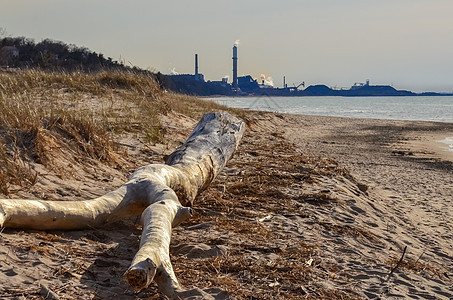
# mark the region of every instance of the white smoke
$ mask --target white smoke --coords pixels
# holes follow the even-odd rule
[[[272,77],[268,76],[270,77],[267,77],[266,81],[265,79],[265,84],[272,86],[274,86],[273,80]]]
[[[179,73],[177,72],[175,67],[173,67],[170,71],[170,75],[179,75]]]
[[[259,83],[263,83],[265,85],[270,86],[274,86],[273,80],[272,77],[268,76],[267,78],[265,74],[261,74],[260,76],[261,82]]]
[[[238,47],[240,42],[240,40],[236,40],[234,43],[234,46]]]

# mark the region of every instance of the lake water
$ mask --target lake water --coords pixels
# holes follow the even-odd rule
[[[438,96],[394,97],[275,97],[262,96],[258,97],[229,97],[207,98],[219,104],[230,107],[263,111],[268,111],[284,113],[327,116],[382,119],[405,120],[427,121],[446,122],[453,123],[453,96]],[[453,151],[453,137],[444,139],[442,142],[448,145],[450,150]]]
[[[444,122],[453,122],[453,96],[443,96],[433,97],[429,96],[405,97],[271,97],[264,96],[260,97],[230,97],[208,98],[215,102],[229,107],[285,113],[328,116],[363,118],[406,120],[433,121]]]

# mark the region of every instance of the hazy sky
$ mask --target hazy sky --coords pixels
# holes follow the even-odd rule
[[[272,77],[276,86],[281,86],[284,74],[289,85],[304,81],[308,84],[325,84],[332,87],[349,87],[355,82],[363,82],[368,79],[374,84],[390,84],[399,89],[409,89],[415,91],[453,91],[453,0],[244,0],[240,1],[196,0],[175,1],[171,0],[109,0],[27,0],[0,0],[0,25],[9,35],[30,37],[38,41],[48,38],[82,46],[116,59],[141,67],[168,73],[173,69],[180,73],[194,73],[194,54],[199,53],[199,70],[210,80],[218,80],[226,75],[232,76],[232,47],[235,40],[240,40],[238,51],[238,65],[239,75],[251,75],[257,79],[262,74]]]

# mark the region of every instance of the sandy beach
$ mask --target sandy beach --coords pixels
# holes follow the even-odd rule
[[[171,258],[175,272],[182,285],[187,288],[186,299],[453,299],[453,155],[438,141],[453,136],[453,124],[443,123],[341,118],[246,112],[247,129],[237,152],[217,179],[199,195],[194,205],[195,215],[190,221],[174,229],[171,247]],[[141,230],[138,218],[115,223],[104,228],[81,231],[55,231],[47,232],[2,229],[0,237],[0,299],[165,299],[153,286],[137,294],[125,284],[122,277],[138,247]],[[128,149],[129,168],[120,170],[93,162],[93,168],[75,169],[74,176],[66,178],[35,164],[41,176],[33,187],[16,192],[13,197],[73,200],[94,198],[122,184],[137,166],[160,162],[187,137],[197,120],[169,112],[164,120],[166,142],[147,147],[138,139],[121,141]]]

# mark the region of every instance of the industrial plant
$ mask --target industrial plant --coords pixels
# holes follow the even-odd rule
[[[166,77],[164,85],[168,88],[174,91],[190,95],[207,96],[221,95],[228,96],[256,96],[260,95],[275,96],[409,96],[426,95],[426,93],[418,94],[404,90],[397,90],[391,86],[387,85],[370,85],[369,79],[364,83],[357,83],[348,89],[333,89],[325,85],[312,85],[305,88],[305,82],[289,87],[286,83],[286,76],[283,77],[283,87],[275,87],[266,83],[263,76],[259,82],[250,75],[238,76],[238,44],[236,41],[232,49],[232,82],[228,83],[228,77],[223,78],[219,81],[205,81],[203,74],[199,72],[198,59],[198,54],[195,54],[195,69],[194,74],[184,74],[162,75]],[[431,95],[438,95],[435,93],[428,93]]]
[[[232,82],[228,82],[228,77],[223,78],[219,81],[205,81],[203,74],[199,72],[198,58],[198,54],[195,54],[195,67],[194,74],[174,74],[170,75],[171,84],[174,90],[188,94],[199,95],[236,95],[245,96],[250,95],[273,94],[286,95],[288,96],[292,94],[297,95],[300,90],[298,88],[303,85],[303,83],[293,87],[288,87],[285,83],[282,88],[275,88],[271,85],[267,84],[266,83],[263,77],[260,83],[250,75],[238,76],[238,44],[236,41],[232,49]]]

